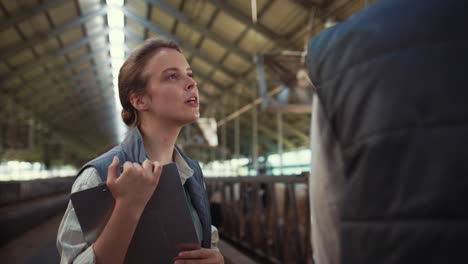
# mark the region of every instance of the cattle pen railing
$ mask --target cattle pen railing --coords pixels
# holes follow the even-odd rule
[[[264,263],[313,263],[310,235],[310,216],[308,190],[308,178],[305,174],[298,176],[275,176],[227,177],[205,178],[213,213],[213,223],[218,226],[221,237],[246,251]]]

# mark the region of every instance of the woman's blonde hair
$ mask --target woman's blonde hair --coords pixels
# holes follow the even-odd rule
[[[140,46],[133,51],[122,66],[119,73],[118,82],[120,102],[121,102],[123,108],[121,113],[123,121],[129,126],[134,127],[139,125],[140,123],[138,112],[133,106],[130,101],[131,95],[141,95],[145,93],[149,77],[144,71],[148,62],[160,49],[165,48],[174,49],[181,53],[183,53],[177,43],[171,40],[163,38],[157,38],[155,39],[148,39]]]

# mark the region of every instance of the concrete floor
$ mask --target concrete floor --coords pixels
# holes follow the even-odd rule
[[[56,235],[63,213],[60,213],[37,226],[12,241],[6,245],[0,248],[0,258],[3,264],[60,264],[60,258],[55,245]],[[251,264],[256,263],[229,244],[223,241],[219,241],[219,247],[224,256],[226,264]]]

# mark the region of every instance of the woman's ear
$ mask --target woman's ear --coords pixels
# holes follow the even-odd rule
[[[130,101],[134,108],[140,111],[143,111],[148,109],[149,108],[149,104],[148,99],[146,95],[133,95],[130,97]]]

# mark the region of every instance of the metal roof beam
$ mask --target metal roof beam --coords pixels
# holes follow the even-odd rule
[[[25,50],[33,47],[39,43],[48,39],[56,36],[76,26],[84,23],[97,16],[101,16],[107,14],[108,6],[104,6],[98,10],[97,10],[86,15],[80,17],[66,24],[56,28],[46,33],[39,34],[31,39],[20,44],[14,44],[5,48],[0,51],[0,60],[5,60],[12,57]]]
[[[31,71],[33,69],[45,64],[46,63],[51,61],[52,59],[57,58],[72,50],[84,45],[90,42],[95,39],[103,36],[109,34],[109,28],[107,28],[102,31],[82,39],[64,47],[57,51],[53,51],[43,55],[42,54],[39,60],[35,60],[31,63],[24,65],[19,65],[16,70],[0,75],[0,82],[4,81],[8,79],[8,77],[12,78],[23,74],[23,73]]]
[[[291,1],[307,9],[316,8],[324,8],[328,5],[326,4],[319,4],[315,3],[305,0],[293,0]]]
[[[253,24],[251,18],[236,8],[231,5],[226,1],[220,0],[210,0],[211,3],[218,8],[227,13],[242,23],[249,28],[254,30],[260,33],[268,38],[273,41],[277,45],[282,48],[286,49],[290,49],[296,46],[296,44],[287,40],[285,37],[281,36],[264,26],[258,23]]]
[[[102,94],[108,97],[111,91],[110,89],[106,90],[105,88],[112,86],[112,78],[108,76],[103,78],[98,76],[83,84],[71,84],[76,89],[69,91],[69,94],[63,93],[58,93],[62,90],[69,88],[69,86],[57,86],[58,89],[48,90],[47,92],[43,91],[40,96],[36,96],[34,100],[29,102],[29,104],[34,105],[38,105],[46,103],[64,101],[68,97],[78,98],[84,102],[88,99],[92,97],[92,92],[99,90],[102,90]],[[93,86],[89,86],[96,81],[97,84]]]
[[[73,82],[78,82],[82,81],[80,78],[87,74],[91,73],[95,73],[97,76],[97,69],[104,66],[93,65],[93,66],[82,70],[71,75],[70,74],[61,72],[62,74],[60,75],[56,74],[52,76],[52,74],[46,76],[39,74],[40,75],[31,79],[27,80],[27,82],[11,87],[11,89],[16,89],[19,87],[27,87],[31,85],[35,85],[34,86],[39,88],[53,81],[51,78],[53,78],[59,76],[62,80],[67,80],[67,78]],[[110,63],[106,66],[110,68]],[[50,78],[43,78],[45,77],[50,77]]]
[[[79,57],[69,63],[54,66],[52,69],[51,73],[48,75],[53,78],[51,82],[68,81],[66,77],[71,75],[67,74],[67,70],[71,69],[75,66],[88,60],[92,59],[95,55],[104,51],[108,51],[110,47],[108,45],[107,47],[100,49],[82,57]],[[21,84],[12,88],[10,89],[14,89],[20,87],[21,87],[25,84]],[[76,88],[76,84],[71,83],[75,86]]]
[[[121,8],[126,16],[138,22],[151,31],[155,33],[163,36],[169,39],[172,39],[179,43],[182,48],[199,57],[213,67],[217,68],[221,70],[226,74],[232,78],[236,79],[238,76],[233,72],[217,62],[208,56],[202,53],[194,47],[182,41],[181,41],[171,34],[153,23],[126,8]]]
[[[155,33],[163,36],[169,39],[172,39],[179,43],[182,48],[183,49],[198,57],[210,65],[215,69],[220,70],[231,78],[237,81],[235,84],[226,88],[224,85],[222,91],[225,93],[232,90],[232,89],[236,84],[241,83],[248,86],[250,81],[240,76],[218,62],[203,53],[201,53],[199,49],[177,38],[170,33],[161,28],[153,23],[133,12],[124,7],[122,8],[124,15],[138,22],[151,31]],[[135,39],[139,39],[140,37],[133,34],[129,34]],[[206,80],[210,80],[209,76]]]
[[[34,9],[29,9],[25,11],[24,9],[16,12],[12,14],[10,14],[9,18],[5,19],[0,20],[0,31],[3,31],[15,25],[27,20],[36,15],[47,10],[55,7],[63,3],[69,1],[67,0],[50,0]]]
[[[83,57],[79,57],[68,63],[67,62],[64,68],[62,69],[66,71],[73,69],[76,66],[95,57],[98,53],[99,54],[106,52],[109,52],[110,48],[110,45],[107,45],[106,47],[96,50]]]
[[[97,54],[102,52],[103,51],[107,51],[110,47],[106,47],[97,51],[95,51],[85,56],[76,58],[75,60],[65,64],[54,67],[53,69],[56,70],[53,74],[56,74],[50,77],[52,77],[52,82],[55,83],[61,83],[66,82],[71,80],[66,78],[70,76],[66,72],[67,68],[68,70],[70,69],[77,64],[81,63],[87,60],[91,59]],[[76,92],[80,91],[85,88],[85,85],[78,83],[78,85],[76,80],[72,80],[74,81],[70,83],[75,89],[71,92]],[[99,75],[98,76],[93,79],[101,78]],[[86,82],[89,83],[93,80]],[[108,79],[112,80],[112,77]]]
[[[235,45],[226,40],[221,38],[210,30],[204,26],[191,19],[181,12],[168,4],[158,0],[146,0],[146,2],[168,13],[173,17],[187,25],[188,27],[192,28],[200,33],[205,36],[213,40],[219,44],[227,49],[228,51],[233,52],[247,61],[250,62],[252,61],[252,56]]]

